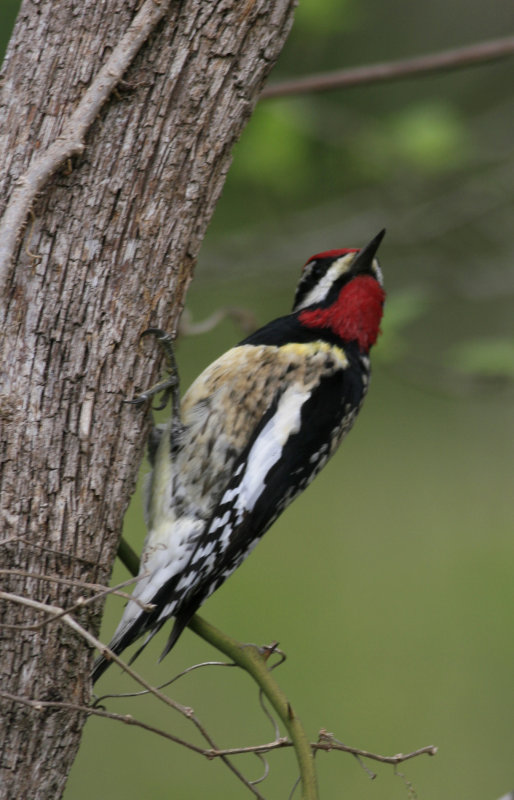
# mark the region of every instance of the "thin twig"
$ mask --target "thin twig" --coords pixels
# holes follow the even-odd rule
[[[292,800],[297,788],[300,783],[300,777],[298,777],[295,781],[291,790],[288,796],[288,800]]]
[[[63,708],[94,716],[98,716],[142,728],[183,746],[211,760],[228,756],[252,754],[261,755],[275,750],[294,747],[293,742],[287,737],[279,737],[274,741],[262,744],[243,747],[225,748],[203,748],[173,735],[168,732],[139,720],[131,715],[120,714],[96,707],[61,701],[47,701],[19,696],[0,690],[0,697],[29,706],[39,711],[48,708]],[[433,746],[424,747],[407,754],[399,754],[392,756],[385,756],[360,749],[333,742],[332,746],[318,742],[311,743],[312,750],[336,750],[384,763],[396,765],[424,754],[435,755],[438,749]]]
[[[417,800],[418,796],[411,781],[410,782],[404,773],[400,772],[395,765],[394,771],[394,775],[400,778],[404,784],[407,789],[408,795],[409,800]]]
[[[45,150],[34,157],[27,170],[17,181],[0,224],[0,294],[2,294],[19,238],[27,217],[37,195],[60,166],[73,156],[81,154],[85,147],[85,136],[96,117],[140,49],[168,9],[171,0],[146,0],[121,39],[83,96],[75,110],[65,122],[61,133]]]
[[[193,744],[164,730],[148,724],[127,714],[119,714],[95,707],[61,701],[47,701],[28,698],[16,695],[0,690],[0,697],[18,703],[26,705],[38,711],[42,711],[46,708],[61,709],[66,709],[86,714],[89,716],[97,716],[121,722],[125,724],[136,726],[181,745],[201,755],[207,756],[211,751]]]
[[[262,710],[265,715],[270,722],[273,728],[276,739],[280,739],[280,729],[277,721],[267,708],[264,702],[264,693],[262,689],[263,688],[259,688],[259,702]]]
[[[8,575],[31,578],[38,580],[51,582],[61,585],[84,589],[97,592],[94,597],[90,598],[86,601],[80,598],[77,602],[78,605],[83,606],[97,600],[109,595],[117,596],[134,602],[143,610],[150,611],[154,609],[154,604],[141,602],[131,594],[121,591],[124,588],[134,584],[147,575],[133,577],[113,587],[107,587],[102,584],[92,583],[74,579],[67,579],[41,573],[35,573],[30,571],[15,569],[0,569],[0,575]],[[66,610],[71,613],[72,606]]]
[[[422,56],[317,74],[295,79],[273,83],[264,89],[260,97],[266,99],[291,95],[325,91],[341,88],[348,88],[380,82],[404,79],[420,75],[465,68],[470,66],[483,64],[514,55],[514,37],[510,36]]]
[[[425,754],[433,756],[437,754],[438,748],[432,745],[420,748],[407,754],[398,754],[391,756],[384,756],[372,753],[368,751],[348,746],[338,740],[331,734],[321,729],[318,742],[312,745],[313,749],[326,751],[335,750],[343,752],[347,752],[355,756],[366,758],[380,762],[395,765],[419,756]]]
[[[261,761],[264,765],[264,772],[260,777],[249,782],[254,786],[265,781],[268,777],[270,772],[270,768],[269,763],[265,757],[261,754],[256,754]]]
[[[158,685],[156,689],[161,690],[168,687],[184,676],[203,667],[215,666],[236,668],[238,666],[232,662],[208,661],[195,664],[183,670],[182,671],[163,683]],[[127,692],[112,694],[106,694],[101,696],[97,701],[98,703],[106,699],[117,699],[146,696],[148,693],[145,689],[137,692]]]

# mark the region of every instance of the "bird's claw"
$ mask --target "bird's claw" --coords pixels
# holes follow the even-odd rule
[[[161,402],[153,409],[159,411],[165,408],[170,398],[172,399],[172,415],[179,420],[180,398],[180,383],[173,346],[174,341],[172,335],[159,328],[148,328],[141,333],[140,340],[144,337],[149,336],[154,336],[164,352],[168,377],[131,399],[123,401],[127,404],[141,405],[156,395],[162,393],[162,397]]]

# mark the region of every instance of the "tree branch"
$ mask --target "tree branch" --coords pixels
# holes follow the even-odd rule
[[[6,281],[19,237],[27,216],[37,195],[60,166],[72,156],[81,154],[85,148],[84,139],[89,128],[145,41],[168,10],[170,0],[146,0],[122,38],[85,93],[74,112],[70,116],[61,133],[46,150],[34,158],[24,175],[20,176],[0,222],[0,296]]]
[[[305,93],[326,91],[341,88],[349,88],[381,82],[404,79],[420,75],[465,68],[470,66],[484,64],[514,55],[514,37],[511,36],[423,56],[318,74],[272,84],[265,88],[261,94],[261,99],[267,99]]]

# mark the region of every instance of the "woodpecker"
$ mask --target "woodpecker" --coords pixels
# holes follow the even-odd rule
[[[383,229],[365,248],[324,251],[310,258],[304,266],[296,291],[292,312],[265,325],[212,363],[193,383],[180,402],[178,398],[177,376],[170,339],[157,329],[149,329],[163,342],[171,369],[171,378],[135,399],[142,402],[161,389],[167,389],[174,399],[172,418],[164,428],[155,428],[148,445],[152,469],[148,479],[145,516],[148,531],[142,552],[139,579],[128,603],[109,647],[116,654],[147,634],[134,659],[170,617],[175,621],[161,658],[169,652],[198,608],[238,567],[285,508],[308,486],[333,454],[354,423],[368,388],[370,373],[369,351],[378,338],[385,296],[381,271],[375,255],[385,233]],[[96,661],[92,680],[97,680],[111,662],[102,656]],[[143,610],[140,604],[153,604],[153,611]]]

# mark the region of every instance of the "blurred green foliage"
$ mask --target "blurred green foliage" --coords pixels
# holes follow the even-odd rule
[[[385,225],[389,232],[380,250],[388,297],[371,390],[355,430],[315,484],[280,519],[248,561],[206,605],[204,615],[236,637],[263,643],[277,638],[289,657],[276,676],[314,739],[322,726],[347,743],[388,754],[434,743],[440,746],[438,757],[410,762],[400,768],[422,798],[495,800],[512,788],[513,550],[512,464],[513,292],[513,155],[512,60],[444,75],[261,103],[234,151],[234,163],[203,249],[187,304],[196,321],[222,306],[249,307],[262,322],[289,310],[300,266],[311,253],[334,247],[359,246]],[[295,27],[271,80],[430,52],[506,34],[512,24],[512,6],[504,0],[419,4],[403,0],[300,0]],[[245,792],[220,763],[206,762],[148,734],[101,720],[91,720],[66,793],[67,800],[90,798],[245,797]],[[173,686],[172,696],[194,708],[221,745],[265,742],[274,736],[248,679],[234,671],[211,668]],[[409,798],[408,786],[387,767],[375,767],[379,777],[373,784],[353,759],[335,753],[317,756],[322,797]],[[209,335],[182,339],[178,350],[183,385],[242,335],[228,319]],[[188,632],[162,665],[155,664],[161,641],[151,645],[137,664],[152,681],[161,681],[193,662],[217,656]],[[291,752],[270,755],[271,777],[259,787],[266,798],[287,798],[296,774]],[[147,701],[119,701],[108,705],[190,737],[188,726]],[[144,535],[139,490],[127,517],[125,534],[138,550]],[[113,667],[99,689],[132,688]],[[108,639],[121,610],[109,603],[102,633]],[[3,1],[0,13],[5,35],[16,4]],[[258,760],[236,761],[252,777],[260,773]],[[118,564],[113,580],[127,578]]]
[[[258,107],[250,122],[245,135],[237,150],[237,155],[233,167],[233,180],[243,185],[247,183],[262,187],[265,192],[271,184],[279,191],[283,190],[285,198],[302,188],[308,186],[311,178],[308,168],[310,153],[310,145],[308,133],[305,129],[305,117],[298,103],[285,100]]]
[[[298,4],[295,20],[295,31],[301,32],[309,38],[319,38],[329,36],[336,30],[340,33],[352,30],[358,17],[359,5],[355,0],[323,0],[321,9],[319,3],[309,1]]]
[[[426,103],[422,99],[417,103],[413,104],[383,120],[383,125],[379,131],[372,129],[360,136],[354,143],[354,153],[363,171],[363,177],[387,180],[399,169],[412,169],[420,174],[443,172],[469,164],[472,147],[469,138],[469,132],[463,120],[458,118],[456,111],[444,103],[433,101]]]
[[[450,349],[449,362],[463,372],[473,376],[490,378],[501,377],[514,379],[514,339],[500,338],[487,338],[462,342]]]

